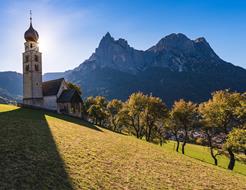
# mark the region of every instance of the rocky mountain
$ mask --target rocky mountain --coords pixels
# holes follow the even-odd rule
[[[157,44],[145,51],[136,50],[128,45],[127,41],[123,39],[115,40],[108,32],[102,39],[98,47],[91,57],[79,66],[77,70],[85,70],[89,68],[93,69],[104,68],[109,68],[128,73],[136,74],[145,70],[151,67],[156,67],[167,68],[172,71],[180,72],[185,71],[203,72],[215,70],[215,71],[220,64],[229,64],[219,58],[213,50],[205,39],[206,38],[199,38],[195,40],[191,40],[183,34],[172,34],[167,36],[160,40]]]
[[[221,59],[213,50],[205,38],[199,38],[195,40],[191,40],[183,34],[172,34],[167,36],[160,40],[157,44],[145,51],[137,50],[129,46],[126,40],[123,39],[115,40],[108,32],[102,39],[98,47],[89,59],[85,61],[76,68],[65,75],[65,78],[80,85],[82,88],[85,96],[94,95],[103,95],[110,99],[117,98],[125,100],[133,92],[139,91],[161,97],[170,106],[174,100],[182,98],[198,102],[204,101],[209,98],[211,92],[221,89],[229,89],[237,91],[246,91],[246,70],[242,68],[233,65]]]
[[[91,96],[102,95],[110,99],[116,98],[126,100],[131,93],[139,91],[161,97],[169,106],[176,100],[182,98],[198,102],[206,100],[210,97],[210,93],[216,90],[225,89],[230,89],[234,91],[246,91],[246,70],[236,66],[221,59],[213,50],[205,38],[190,39],[183,34],[171,34],[163,38],[155,45],[144,51],[135,49],[129,45],[127,41],[123,39],[115,40],[108,32],[100,42],[98,47],[88,60],[86,60],[76,68],[72,70],[60,73],[46,73],[43,77],[44,81],[63,77],[72,82],[76,83],[82,87],[84,97]],[[21,74],[5,72],[7,73],[0,73],[0,97],[1,95],[1,89],[6,94],[16,97],[22,93],[22,81]]]

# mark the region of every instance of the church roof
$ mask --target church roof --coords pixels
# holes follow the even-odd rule
[[[43,96],[50,96],[57,95],[61,85],[64,80],[64,78],[61,78],[59,79],[47,81],[42,83],[42,86]]]
[[[81,97],[77,91],[73,89],[67,89],[66,91],[65,89],[57,100],[58,103],[66,103],[70,102],[68,103],[73,102],[71,103],[75,102],[73,103],[83,102]]]
[[[27,42],[31,41],[32,42],[37,42],[39,38],[39,35],[37,31],[33,28],[32,23],[31,22],[30,25],[29,29],[25,32],[24,37]]]

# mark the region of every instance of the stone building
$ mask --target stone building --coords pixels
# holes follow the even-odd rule
[[[39,36],[37,31],[33,28],[32,23],[32,19],[30,16],[30,25],[29,29],[25,32],[24,37],[26,41],[24,44],[25,46],[25,50],[23,54],[23,104],[29,106],[47,109],[70,115],[78,117],[81,117],[82,105],[82,100],[78,92],[73,89],[69,89],[67,84],[64,78],[43,82],[42,79],[42,54],[39,50],[38,42]]]

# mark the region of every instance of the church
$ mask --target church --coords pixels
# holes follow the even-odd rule
[[[39,36],[38,32],[33,28],[32,21],[32,17],[30,17],[30,25],[29,29],[25,32],[24,36],[25,40],[24,47],[25,45],[25,50],[23,54],[23,105],[26,106],[55,111],[59,113],[65,114],[77,117],[82,117],[82,106],[83,102],[79,93],[75,90],[68,87],[67,83],[64,78],[42,82],[42,54],[39,50],[38,42]]]

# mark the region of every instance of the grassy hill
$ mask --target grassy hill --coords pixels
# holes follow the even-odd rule
[[[211,156],[209,147],[191,144],[187,144],[186,147],[185,155],[192,158],[198,159],[198,160],[212,164],[214,164],[214,161]],[[246,164],[241,163],[243,162],[236,161],[235,167],[234,167],[233,171],[241,174],[246,176]],[[218,162],[218,166],[223,168],[227,169],[229,162],[229,158],[224,155],[219,155],[217,156]],[[176,146],[176,142],[172,141],[168,141],[167,144],[165,144],[163,148],[165,149],[169,149],[170,150],[175,151]],[[245,160],[245,156],[243,155],[236,155],[236,157],[244,158]],[[181,147],[178,148],[180,148],[179,151],[181,154]]]
[[[220,168],[174,152],[169,144],[162,148],[156,145],[147,143],[128,136],[117,134],[75,119],[45,112],[19,108],[12,106],[4,105],[0,105],[0,189],[108,189],[241,189],[246,189],[246,176]]]

